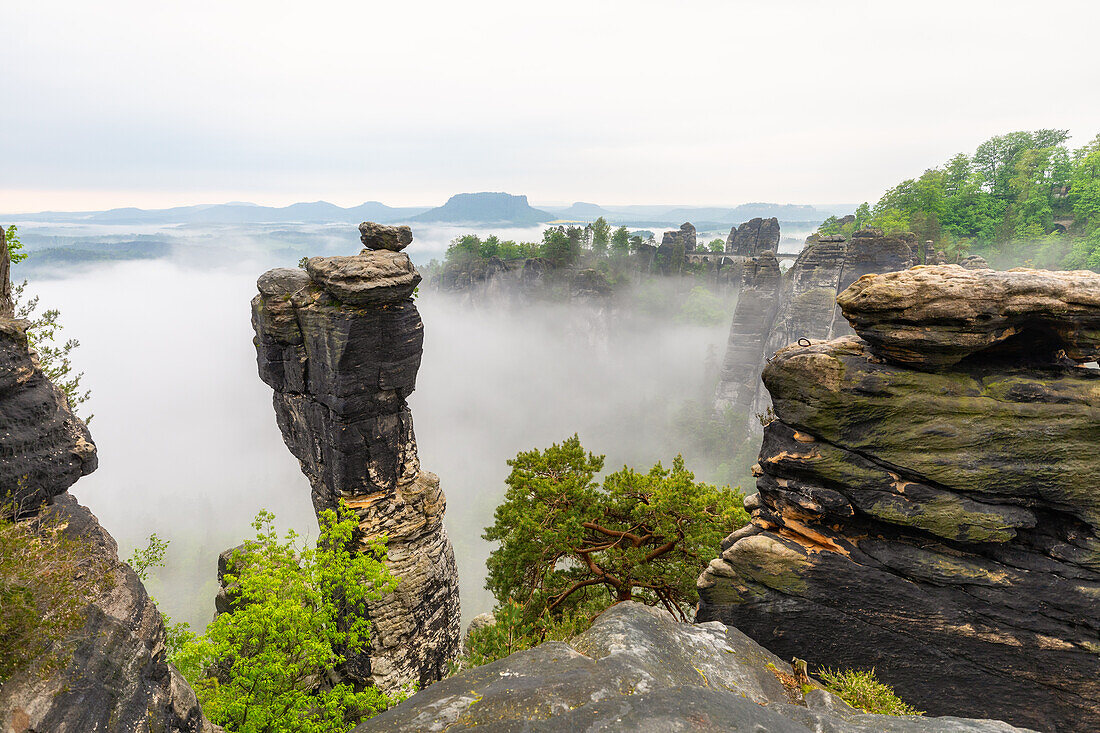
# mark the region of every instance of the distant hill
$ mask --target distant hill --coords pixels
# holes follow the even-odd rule
[[[608,218],[613,216],[612,212],[596,204],[583,202],[576,202],[568,207],[546,207],[546,210],[552,213],[561,219],[568,220],[575,220],[592,221],[600,217]]]
[[[435,208],[411,218],[412,222],[478,223],[483,224],[507,224],[517,226],[531,226],[554,220],[556,216],[548,212],[533,208],[529,204],[526,195],[513,195],[505,193],[481,192],[457,194],[453,196],[442,206]]]
[[[146,210],[130,207],[98,212],[48,212],[14,215],[7,217],[15,220],[51,223],[78,223],[123,225],[142,224],[243,224],[266,223],[356,223],[367,220],[384,223],[402,221],[425,211],[428,207],[391,207],[375,201],[365,203],[355,207],[345,208],[323,201],[307,203],[297,203],[284,207],[269,207],[246,203],[236,203],[188,206],[163,209]]]

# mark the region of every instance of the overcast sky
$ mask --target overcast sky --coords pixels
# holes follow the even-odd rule
[[[1016,1],[679,0],[500,2],[169,0],[3,0],[0,4],[0,211],[75,210],[131,205],[146,207],[242,200],[274,205],[321,198],[346,206],[377,199],[390,204],[433,205],[460,191],[497,190],[528,194],[534,203],[661,203],[731,205],[748,201],[823,203],[874,200],[883,189],[999,132],[1038,127],[1069,127],[1078,145],[1100,132],[1100,60],[1095,42],[1100,13],[1096,0]]]

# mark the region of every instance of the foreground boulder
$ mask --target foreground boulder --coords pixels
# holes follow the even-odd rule
[[[421,277],[405,254],[382,247],[348,257],[308,258],[303,269],[277,269],[261,275],[252,305],[259,375],[272,388],[276,419],[286,443],[310,481],[316,511],[333,508],[342,500],[357,513],[363,543],[387,537],[387,565],[400,582],[396,591],[368,604],[367,613],[372,625],[370,650],[350,659],[342,675],[356,684],[374,684],[385,692],[397,692],[410,683],[424,686],[442,677],[459,646],[459,613],[456,563],[442,520],[446,502],[436,475],[421,471],[407,397],[413,392],[422,354],[423,324],[411,296]],[[365,238],[405,237],[403,230],[365,225],[359,227]]]
[[[894,717],[859,713],[812,681],[807,691],[791,683],[791,666],[736,630],[717,623],[691,625],[677,622],[664,611],[626,601],[606,610],[589,630],[569,642],[548,642],[435,684],[356,728],[354,733],[413,733],[475,729],[487,731],[640,731],[658,733],[677,730],[706,731],[760,731],[770,733],[938,732],[1003,733],[1019,730],[1001,722],[948,718]]]
[[[873,668],[908,701],[931,712],[993,717],[1043,730],[1092,731],[1100,729],[1100,491],[1100,372],[1075,365],[1069,358],[1089,359],[1090,326],[1100,314],[1100,281],[1080,273],[1006,272],[945,266],[863,277],[841,295],[840,302],[860,335],[780,350],[762,372],[777,418],[766,427],[758,465],[758,494],[746,500],[753,523],[731,535],[698,582],[701,599],[696,620],[731,623],[780,656],[798,655],[819,666]]]
[[[59,667],[42,674],[35,670],[19,670],[0,686],[0,730],[7,732],[76,733],[111,731],[208,733],[217,729],[206,722],[193,691],[175,669],[167,663],[163,619],[133,569],[118,560],[116,543],[91,512],[66,491],[79,477],[97,468],[96,450],[86,425],[71,412],[64,396],[43,373],[27,341],[24,323],[14,319],[9,287],[0,287],[0,485],[4,490],[0,506],[14,505],[25,523],[41,512],[56,515],[63,532],[88,544],[106,572],[106,584],[87,602],[85,626],[60,642]],[[0,236],[0,277],[7,280],[8,252]]]

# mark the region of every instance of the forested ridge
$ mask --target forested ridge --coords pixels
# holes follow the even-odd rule
[[[1068,146],[1069,130],[1045,129],[1007,133],[987,139],[970,155],[958,153],[941,166],[928,169],[917,178],[906,179],[890,189],[872,206],[864,202],[851,217],[827,219],[818,231],[822,234],[846,234],[869,225],[890,233],[912,231],[920,240],[931,240],[953,260],[966,253],[981,254],[997,266],[1027,265],[1060,269],[1090,269],[1100,271],[1100,134],[1076,149]]]

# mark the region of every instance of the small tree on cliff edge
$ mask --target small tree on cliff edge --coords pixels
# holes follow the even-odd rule
[[[375,541],[361,552],[356,537],[356,515],[341,505],[339,512],[324,509],[319,516],[321,535],[316,548],[298,546],[298,535],[290,530],[282,541],[274,530],[272,513],[261,510],[253,524],[257,536],[234,554],[224,581],[234,590],[230,610],[217,616],[202,635],[185,640],[172,660],[196,690],[205,712],[212,721],[238,733],[335,733],[349,730],[359,722],[395,702],[374,687],[357,690],[345,683],[330,684],[347,653],[359,653],[368,647],[370,627],[361,605],[395,589],[398,581],[384,565],[385,543]]]
[[[547,449],[521,452],[512,461],[505,501],[496,509],[494,525],[486,530],[484,538],[501,544],[489,557],[487,586],[502,607],[512,600],[523,605],[529,618],[547,616],[558,618],[578,611],[596,612],[613,603],[629,599],[663,607],[686,621],[688,609],[696,600],[695,581],[700,571],[718,552],[721,539],[748,521],[739,491],[696,482],[678,455],[670,471],[657,464],[645,474],[626,467],[597,483],[592,479],[603,468],[604,457],[586,453],[576,435]]]

